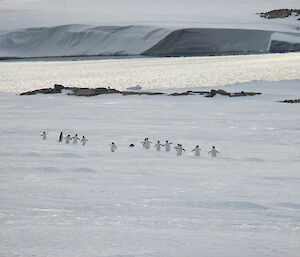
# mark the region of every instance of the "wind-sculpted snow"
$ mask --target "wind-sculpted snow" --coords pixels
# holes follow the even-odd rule
[[[242,54],[265,53],[269,52],[269,45],[272,41],[272,34],[275,32],[269,31],[257,30],[235,29],[204,29],[188,29],[176,30],[155,46],[143,53],[143,54],[153,56],[192,56],[211,55],[234,54]],[[272,52],[281,52],[282,48],[277,48],[273,44]],[[300,41],[300,34],[295,34],[288,37],[291,37]],[[291,49],[286,47],[286,53],[292,50],[296,51],[299,48]],[[288,34],[282,33],[283,36]],[[281,41],[285,42],[284,39]]]
[[[299,95],[299,80],[277,82],[255,81],[220,87],[228,91],[260,91],[263,95],[230,98],[220,97],[209,98],[190,95],[176,97],[164,96],[124,96],[115,94],[99,95],[91,98],[59,95],[43,95],[19,96],[13,93],[0,93],[0,256],[9,257],[132,257],[298,257],[300,250],[300,157],[299,153],[300,139],[299,104],[279,104],[279,100]],[[152,142],[169,140],[175,145],[180,142],[186,150],[179,158],[173,148],[168,152],[156,152],[152,144],[150,150],[143,150],[141,142],[147,136]],[[89,140],[85,146],[57,142],[60,130],[67,134],[85,136]],[[216,158],[212,158],[207,154],[213,144],[221,154]],[[202,148],[201,155],[196,157],[191,151],[197,143]],[[114,140],[119,149],[111,154],[109,144]],[[41,131],[47,131],[47,140],[41,140]],[[135,148],[128,148],[131,143],[135,144]]]
[[[125,26],[121,27],[115,26],[103,26],[95,27],[83,25],[68,25],[64,26],[25,29],[7,32],[3,30],[0,34],[0,57],[39,57],[62,56],[117,55],[134,55],[139,54],[156,44],[169,33],[168,29],[146,26]]]
[[[197,87],[209,86],[213,87],[255,80],[265,80],[272,81],[300,79],[299,67],[300,59],[300,53],[290,53],[286,54],[272,54],[225,56],[203,57],[167,58],[126,58],[110,60],[86,60],[83,58],[71,58],[79,61],[72,61],[68,59],[61,58],[53,61],[46,60],[30,61],[4,61],[0,62],[0,69],[1,73],[0,84],[0,91],[5,92],[14,92],[19,93],[32,90],[51,87],[56,83],[71,87],[73,86],[90,88],[109,87],[124,91],[129,87],[139,84],[145,90],[157,91],[163,88],[167,90],[166,93],[170,93],[178,90],[176,89],[186,87],[185,91]],[[106,104],[118,104],[118,101],[114,101]],[[261,92],[258,87],[257,92]],[[289,99],[285,98],[280,100]]]
[[[180,30],[174,31],[158,44],[144,53],[145,55],[160,56],[177,56],[186,55],[193,56],[202,55],[221,54],[244,53],[255,53],[266,52],[272,32],[249,30],[227,29],[184,29]]]
[[[64,26],[33,28],[0,32],[0,58],[50,57],[69,56],[93,56],[97,55],[106,56],[144,55],[157,56],[191,56],[212,55],[233,54],[268,53],[271,44],[271,52],[294,51],[299,51],[299,46],[292,43],[293,47],[282,47],[283,43],[287,42],[291,45],[289,38],[292,37],[299,41],[300,34],[294,33],[281,33],[281,45],[276,44],[272,44],[272,36],[275,31],[260,30],[220,28],[185,28],[181,29],[149,26],[100,26],[96,27],[84,25],[66,25]],[[288,38],[286,42],[284,38]]]

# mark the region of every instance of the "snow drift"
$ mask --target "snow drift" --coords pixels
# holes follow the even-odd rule
[[[84,25],[66,25],[65,26],[34,28],[0,32],[0,57],[5,58],[22,57],[48,57],[71,56],[86,56],[101,55],[105,56],[130,55],[169,56],[191,56],[233,54],[266,53],[269,52],[300,51],[300,33],[280,32],[264,30],[235,29],[225,28],[195,28],[175,29],[151,26],[98,26],[96,27]],[[277,39],[280,34],[280,40]]]
[[[93,27],[85,25],[67,25],[63,26],[25,29],[0,33],[0,56],[5,57],[31,57],[66,56],[110,55],[135,55],[147,50],[169,34],[169,30],[150,26],[103,26]]]

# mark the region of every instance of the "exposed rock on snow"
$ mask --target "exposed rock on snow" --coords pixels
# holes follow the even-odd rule
[[[292,99],[288,100],[281,101],[279,102],[286,103],[300,103],[300,99],[297,99],[293,100]]]
[[[53,94],[62,93],[62,90],[68,90],[70,91],[69,95],[84,96],[93,96],[101,94],[106,94],[121,93],[121,92],[115,89],[105,88],[92,88],[94,89],[87,88],[69,87],[65,87],[62,85],[55,84],[53,88],[49,88],[39,89],[22,93],[19,95],[27,95],[46,94]]]
[[[160,92],[152,92],[146,91],[142,92],[130,91],[120,91],[115,89],[107,88],[89,88],[67,87],[62,86],[64,85],[55,84],[53,88],[49,88],[39,89],[22,93],[19,95],[24,95],[47,94],[55,94],[60,93],[64,90],[72,91],[67,95],[84,96],[94,96],[104,94],[116,94],[116,93],[124,95],[166,95],[173,96],[196,95],[204,95],[207,97],[213,97],[218,94],[225,96],[235,97],[240,96],[252,96],[262,94],[257,92],[245,92],[243,91],[234,93],[230,93],[226,91],[221,89],[217,90],[205,91],[189,91],[178,93],[177,92],[169,94],[164,93]]]
[[[123,91],[122,94],[125,95],[164,95],[164,93],[158,92],[143,92],[127,91]]]
[[[242,91],[240,92],[230,93],[224,90],[220,89],[218,90],[211,90],[211,91],[207,93],[205,97],[213,97],[218,94],[225,96],[233,97],[246,96],[250,96],[259,95],[262,93],[254,92],[246,92]]]
[[[300,14],[300,9],[275,9],[277,10],[273,10],[266,12],[260,13],[260,16],[264,18],[270,19],[281,18],[286,18],[292,15],[299,16]]]
[[[82,89],[82,88],[78,90],[75,88],[73,88],[72,91],[73,92],[68,94],[70,95],[81,96],[94,96],[102,94],[112,94],[119,93],[121,92],[115,89],[105,88]]]
[[[28,95],[45,94],[54,94],[61,93],[63,88],[64,90],[65,88],[65,87],[61,85],[56,84],[55,83],[54,88],[48,88],[38,89],[31,91],[21,93],[20,95]]]

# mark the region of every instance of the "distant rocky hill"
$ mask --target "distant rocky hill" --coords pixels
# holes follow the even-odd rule
[[[275,9],[277,10],[273,10],[266,12],[260,13],[260,16],[264,18],[271,19],[282,18],[286,18],[292,15],[299,16],[300,16],[300,9]],[[300,19],[300,18],[298,19],[299,21]]]

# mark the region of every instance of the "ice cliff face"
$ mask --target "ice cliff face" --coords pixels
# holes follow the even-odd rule
[[[96,27],[84,25],[66,25],[65,26],[34,28],[0,32],[0,57],[46,57],[69,56],[112,55],[135,55],[164,56],[196,56],[207,55],[240,54],[294,51],[300,51],[300,33],[280,32],[264,30],[232,29],[228,28],[218,29],[208,28],[174,29],[150,26],[96,26]]]
[[[263,53],[267,51],[269,42],[272,32],[268,31],[231,29],[181,29],[173,32],[159,43],[144,53],[144,54],[154,56],[179,56],[186,55],[193,56],[219,54]]]

